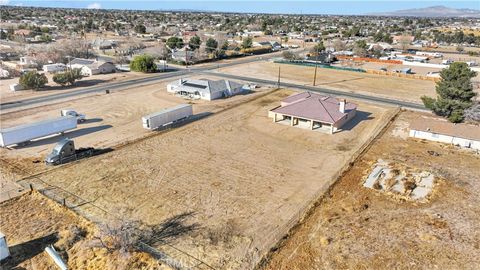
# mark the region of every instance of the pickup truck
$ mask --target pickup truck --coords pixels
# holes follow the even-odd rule
[[[70,109],[65,109],[61,110],[61,116],[72,116],[77,118],[77,122],[80,123],[85,122],[86,120],[86,116],[87,115],[78,113],[74,110]]]

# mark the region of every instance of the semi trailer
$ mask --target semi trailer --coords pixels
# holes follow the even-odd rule
[[[4,147],[12,145],[22,145],[32,140],[48,136],[55,134],[62,134],[66,131],[74,129],[77,127],[77,118],[72,116],[64,116],[56,118],[42,121],[34,123],[21,125],[9,128],[1,129],[0,132],[0,147]]]
[[[192,105],[188,104],[181,104],[170,108],[167,108],[161,111],[142,117],[142,121],[144,129],[154,130],[169,124],[184,120],[189,117],[193,114]]]

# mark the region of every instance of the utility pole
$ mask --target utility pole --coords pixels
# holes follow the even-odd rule
[[[278,75],[277,88],[280,88],[280,67],[279,65],[278,71]]]
[[[316,60],[315,63],[315,68],[313,82],[313,86],[317,85],[316,84],[317,69],[318,63],[318,55],[319,53],[317,48]]]
[[[189,48],[185,47],[185,60],[186,68],[188,68],[188,58],[187,60],[188,56],[188,52],[187,54],[188,49]]]
[[[68,58],[68,62],[70,71],[72,70],[71,65],[71,56],[69,55],[66,57]]]

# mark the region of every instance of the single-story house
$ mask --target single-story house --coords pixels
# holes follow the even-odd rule
[[[480,150],[480,127],[478,126],[466,124],[454,124],[444,119],[429,117],[419,117],[410,123],[410,127],[409,136],[415,138],[451,144],[466,148],[470,148]]]
[[[51,64],[43,65],[43,71],[47,73],[52,73],[64,71],[66,70],[66,65],[62,63],[54,63],[56,64]]]
[[[334,54],[326,52],[320,52],[322,53],[318,53],[318,56],[316,53],[309,55],[307,55],[306,60],[309,61],[317,62],[322,63],[331,63],[337,60]]]
[[[99,61],[92,59],[88,59],[76,58],[72,60],[70,64],[72,69],[77,68],[81,69],[81,71],[82,75],[86,76],[90,76],[98,74],[102,74],[113,73],[116,71],[115,65],[111,62]]]
[[[282,49],[282,45],[279,42],[275,41],[269,41],[269,42],[272,47],[273,51],[277,51],[281,49]]]
[[[183,49],[181,50],[179,50],[172,52],[172,59],[176,60],[177,61],[186,62],[186,58],[188,61],[188,63],[191,63],[195,61],[195,52],[191,51],[186,51]]]
[[[99,50],[103,50],[115,48],[117,44],[116,41],[112,40],[98,39],[96,39],[91,42],[92,48]]]
[[[398,44],[398,43],[406,41],[407,42],[410,44],[415,40],[415,37],[410,35],[394,35],[396,36],[392,36],[393,44]]]
[[[243,85],[239,83],[228,80],[217,80],[217,81],[205,79],[196,80],[194,79],[180,79],[167,85],[167,92],[173,93],[177,95],[194,99],[212,100],[217,99],[224,97],[228,97],[239,94],[243,92],[248,90],[248,87]]]
[[[274,48],[273,47],[273,45],[268,41],[254,41],[252,44],[253,47],[262,47],[266,46]]]
[[[20,60],[17,65],[19,69],[20,68],[34,68],[38,66],[38,65],[35,58],[34,57],[26,56],[22,56],[24,57],[20,57]]]
[[[312,130],[318,130],[328,132],[332,134],[342,127],[346,123],[356,116],[357,105],[353,103],[347,102],[343,99],[339,99],[310,92],[307,91],[290,96],[281,101],[281,105],[269,111],[269,117],[271,117],[275,123],[280,122],[289,124],[292,126],[306,127]]]

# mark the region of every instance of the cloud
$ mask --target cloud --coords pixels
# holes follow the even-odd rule
[[[101,9],[101,4],[99,3],[93,3],[91,4],[90,4],[86,7],[89,9]],[[1,1],[2,1],[4,0],[0,0]]]
[[[10,1],[8,0],[0,0],[0,5],[8,5]]]

